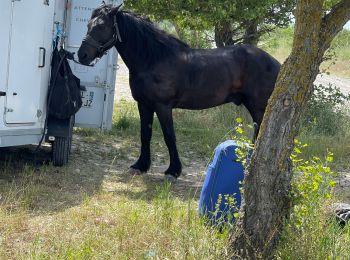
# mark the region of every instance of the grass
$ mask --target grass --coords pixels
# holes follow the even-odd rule
[[[157,173],[157,165],[168,164],[167,150],[165,146],[158,120],[155,120],[152,147],[153,173],[136,177],[127,172],[128,166],[137,159],[139,148],[139,119],[137,109],[134,103],[122,101],[116,105],[112,131],[104,132],[93,130],[77,129],[75,133],[74,146],[71,163],[63,168],[55,168],[50,165],[38,167],[34,165],[23,155],[17,151],[1,151],[0,170],[0,259],[225,259],[229,236],[228,232],[220,233],[212,227],[207,226],[197,213],[197,203],[202,175],[204,169],[218,143],[229,138],[237,117],[242,117],[247,124],[251,121],[245,108],[227,105],[204,111],[195,111],[175,110],[174,115],[178,144],[185,171],[191,169],[193,175],[172,185],[164,181],[162,175]],[[348,242],[348,231],[339,231],[334,224],[328,225],[326,215],[319,211],[321,220],[311,218],[310,224],[317,225],[314,230],[305,228],[302,233],[293,233],[292,225],[284,239],[285,243],[280,245],[279,254],[280,259],[288,259],[297,246],[291,243],[298,238],[304,251],[310,246],[323,246],[322,250],[339,248],[341,242],[346,244],[341,250],[345,255]],[[345,166],[350,157],[350,152],[346,144],[350,135],[330,137],[303,134],[300,139],[309,143],[311,148],[305,152],[305,157],[313,155],[323,156],[328,146],[335,154],[335,164],[341,163]],[[328,234],[321,237],[318,233],[310,235],[311,243],[308,239],[309,232],[321,232],[326,224]],[[336,244],[328,242],[327,238],[335,240]],[[340,233],[341,240],[336,240]]]
[[[113,130],[103,133],[97,130],[76,129],[75,147],[71,164],[61,169],[57,169],[49,165],[38,167],[28,165],[28,160],[18,160],[18,151],[10,151],[0,166],[2,170],[0,186],[0,232],[0,258],[5,259],[152,259],[156,257],[174,259],[221,259],[226,250],[228,235],[205,225],[197,213],[198,187],[187,182],[169,186],[162,177],[150,176],[135,176],[125,173],[126,167],[138,157],[139,119],[135,103],[122,102],[117,105],[113,120]],[[228,105],[206,111],[191,112],[180,110],[174,112],[180,152],[183,156],[185,166],[192,166],[192,160],[203,161],[202,169],[211,156],[215,147],[232,128],[234,120],[237,116],[245,117],[247,112],[243,109]],[[167,153],[159,124],[156,119],[152,144],[153,160],[167,164],[167,157],[158,159]],[[200,180],[200,173],[192,182]]]
[[[55,168],[50,165],[38,166],[31,164],[30,151],[14,150],[1,150],[0,209],[0,259],[153,259],[157,258],[180,259],[222,259],[225,253],[228,239],[228,233],[221,233],[205,224],[198,216],[197,211],[198,187],[196,183],[202,178],[200,173],[211,155],[215,146],[231,128],[233,120],[237,115],[245,116],[246,111],[229,106],[202,112],[174,111],[180,149],[183,156],[185,166],[191,166],[193,160],[204,162],[200,169],[194,169],[196,176],[191,180],[171,185],[165,182],[163,177],[155,175],[134,176],[126,172],[128,166],[138,157],[139,143],[139,120],[136,107],[133,103],[121,102],[117,106],[113,121],[113,130],[104,133],[97,130],[76,129],[71,164],[62,168]],[[155,120],[152,148],[154,163],[167,165],[168,161],[159,122]],[[224,126],[220,125],[224,121],[228,123]]]
[[[350,77],[350,31],[345,29],[339,33],[333,41],[331,48],[326,55],[332,59],[326,61],[322,63],[320,68],[321,72],[339,76],[344,77]],[[293,33],[294,31],[292,27],[287,28],[279,29],[269,34],[263,36],[259,45],[273,56],[282,63],[287,58],[291,51],[293,40]]]
[[[198,216],[196,199],[192,192],[184,192],[183,196],[178,196],[170,184],[160,179],[153,179],[146,176],[116,175],[106,175],[99,185],[89,190],[90,185],[97,184],[97,180],[88,180],[69,169],[57,173],[51,166],[43,167],[37,170],[32,167],[25,166],[14,178],[2,182],[1,187],[0,212],[0,259],[153,259],[157,257],[172,259],[217,259],[221,257],[227,244],[227,234],[221,234],[216,230],[205,225]],[[90,172],[91,175],[98,175],[98,172]]]
[[[232,104],[227,104],[220,107],[200,111],[174,110],[173,115],[179,149],[184,151],[188,149],[195,151],[198,155],[209,158],[212,154],[214,149],[219,142],[228,138],[235,125],[235,118],[240,117],[244,118],[247,124],[251,124],[251,119],[247,110],[242,106],[238,107]],[[132,143],[138,143],[139,139],[139,117],[136,104],[131,102],[121,101],[116,108],[116,112],[113,117],[113,125],[112,130],[105,134],[101,134],[98,130],[84,129],[77,130],[79,134],[85,137],[86,141],[110,142],[114,136],[120,136],[125,140]],[[163,137],[158,119],[155,115],[152,140],[153,150],[160,147],[156,145],[164,146],[163,141]],[[252,137],[252,130],[248,130],[249,135]]]
[[[321,199],[304,204],[308,208],[309,212],[303,218],[303,222],[297,222],[293,214],[291,220],[287,225],[282,236],[279,247],[277,251],[278,259],[349,259],[350,251],[350,227],[348,224],[344,229],[339,225],[330,210],[331,206],[331,200],[319,200]]]
[[[348,132],[343,135],[332,136],[322,135],[311,135],[304,132],[298,137],[303,143],[310,144],[304,152],[304,157],[309,158],[313,156],[317,156],[323,159],[326,155],[328,150],[334,153],[335,161],[331,165],[334,170],[341,171],[349,171],[350,147],[350,133]]]
[[[136,104],[122,100],[116,105],[112,131],[103,132],[89,129],[76,129],[71,164],[62,168],[55,168],[48,164],[39,167],[32,163],[31,150],[0,150],[0,259],[227,259],[229,235],[227,231],[221,233],[204,223],[197,213],[199,191],[203,178],[202,174],[218,143],[230,138],[235,118],[240,117],[248,124],[252,122],[246,110],[230,104],[208,110],[198,111],[174,110],[174,118],[180,155],[188,176],[174,184],[166,183],[161,173],[168,163],[168,157],[159,122],[155,119],[151,150],[153,166],[150,174],[140,176],[127,173],[128,167],[137,159],[139,152],[139,119]],[[277,259],[348,259],[350,252],[350,227],[341,229],[330,214],[330,206],[336,198],[335,194],[329,199],[317,197],[299,204],[309,211],[301,219],[297,217],[300,209],[295,207],[285,229],[277,254]],[[330,165],[338,171],[349,171],[350,151],[350,131],[333,135],[326,135],[302,131],[298,139],[310,145],[303,151],[303,157],[308,160],[313,156],[325,157],[328,149],[334,153],[334,160]],[[344,31],[332,44],[338,59],[334,64],[324,64],[323,68],[329,66],[329,71],[338,75],[350,76],[349,32]],[[288,28],[279,30],[263,39],[262,46],[281,61],[287,57],[291,48],[293,29]],[[42,157],[47,158],[48,152],[45,148]],[[252,136],[252,130],[247,127],[248,134]]]
[[[226,243],[226,238],[213,229],[206,227],[198,217],[195,208],[194,201],[184,202],[171,196],[169,183],[159,186],[154,198],[149,201],[139,198],[132,200],[127,196],[116,196],[113,192],[99,194],[85,199],[79,206],[70,208],[54,214],[42,214],[32,217],[25,212],[19,211],[13,214],[4,211],[0,211],[1,219],[0,228],[2,232],[2,246],[0,250],[0,258],[5,259],[139,259],[152,259],[156,256],[172,259],[186,258],[191,259],[217,259],[222,253]]]

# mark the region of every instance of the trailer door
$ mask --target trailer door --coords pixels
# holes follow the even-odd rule
[[[54,0],[39,1],[17,0],[12,2],[11,31],[9,57],[9,64],[6,96],[5,113],[5,122],[8,124],[35,124],[43,115],[46,98],[50,69],[50,61],[52,41],[52,34],[54,10]]]
[[[4,101],[5,99],[4,95],[6,95],[6,87],[8,68],[9,42],[11,23],[11,1],[4,1],[1,3],[0,14],[1,19],[0,28],[0,33],[1,37],[0,46],[0,115],[4,115],[2,110],[5,105]]]
[[[114,47],[93,67],[89,67],[71,63],[73,73],[81,80],[81,84],[85,86],[87,91],[82,92],[83,100],[83,106],[76,116],[76,126],[89,127],[106,129],[110,129],[112,125],[112,117],[115,87],[115,82],[117,63],[117,53]],[[87,24],[91,16],[92,11],[101,5],[101,0],[69,0],[68,10],[68,30],[67,34],[68,38],[67,45],[67,49],[72,52],[77,52],[87,31]],[[116,4],[122,2],[119,0],[111,0],[105,2]]]

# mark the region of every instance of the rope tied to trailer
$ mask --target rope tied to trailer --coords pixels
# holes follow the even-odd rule
[[[55,22],[55,30],[54,37],[52,43],[53,41],[53,49],[54,49],[58,46],[60,41],[61,41],[61,45],[62,45],[64,37],[65,37],[63,27],[61,23],[59,22]]]

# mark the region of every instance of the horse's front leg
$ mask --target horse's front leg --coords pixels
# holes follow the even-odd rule
[[[138,102],[138,107],[140,116],[141,126],[141,151],[140,156],[136,163],[134,163],[131,167],[131,168],[139,170],[142,172],[146,172],[150,167],[151,163],[150,148],[150,143],[152,135],[152,127],[154,114],[154,110],[153,107],[147,105],[142,103]]]
[[[182,166],[179,157],[176,145],[176,139],[173,125],[172,108],[161,104],[156,104],[156,113],[158,118],[160,122],[164,137],[164,139],[169,151],[170,161],[170,166],[165,172],[166,175],[171,175],[176,178],[180,176],[182,170]]]

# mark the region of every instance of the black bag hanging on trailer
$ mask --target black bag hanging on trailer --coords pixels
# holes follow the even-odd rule
[[[68,53],[64,49],[60,49],[59,52],[56,46],[53,52],[52,61],[51,72],[51,76],[48,100],[49,115],[55,118],[62,119],[67,119],[78,112],[82,105],[81,88],[80,84],[80,80],[73,74],[68,62],[67,57]]]

